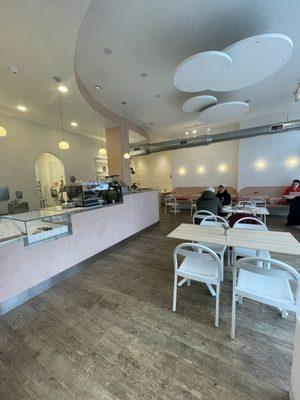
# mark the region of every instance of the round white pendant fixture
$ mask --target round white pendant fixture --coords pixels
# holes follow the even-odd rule
[[[107,150],[105,149],[107,148],[101,147],[98,152],[98,154],[102,156],[106,156],[107,154]]]
[[[0,137],[5,137],[7,134],[7,132],[5,128],[1,126],[0,127]]]
[[[174,86],[178,89],[187,92],[196,92],[209,89],[214,85],[222,81],[224,73],[231,68],[232,61],[229,55],[223,52],[217,51],[206,51],[194,55],[188,58],[178,65],[174,72],[173,81]]]
[[[217,98],[213,96],[207,95],[199,95],[201,96],[196,96],[189,99],[184,102],[182,106],[183,111],[188,113],[192,113],[199,112],[205,109],[206,108],[216,104],[217,102]]]
[[[130,154],[126,152],[125,154],[124,152],[124,156],[123,154],[124,159],[130,159]]]
[[[232,121],[230,122],[237,121],[247,113],[249,109],[249,105],[244,102],[233,101],[235,102],[229,102],[221,103],[205,109],[199,115],[199,120],[203,123],[228,122]]]
[[[217,91],[230,91],[242,89],[262,81],[281,69],[291,56],[293,49],[293,42],[289,37],[281,34],[275,34],[269,33],[250,37],[235,43],[222,51],[229,55],[232,60],[232,68],[225,70],[221,80],[212,84],[210,89]]]
[[[60,149],[64,150],[68,150],[70,146],[68,142],[64,140],[60,141],[58,146],[59,146]]]

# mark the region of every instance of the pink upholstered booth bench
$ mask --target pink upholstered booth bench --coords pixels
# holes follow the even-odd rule
[[[249,187],[245,187],[239,191],[238,197],[239,201],[244,200],[248,200],[253,197],[262,197],[266,200],[267,204],[287,204],[285,200],[281,197],[283,193],[286,188],[285,186],[251,186]]]
[[[239,191],[238,198],[239,201],[248,200],[254,197],[263,197],[266,201],[268,210],[272,214],[287,215],[289,207],[287,201],[282,198],[282,195],[287,186],[252,186],[250,187],[245,187]]]
[[[175,195],[180,206],[180,208],[190,208],[192,198],[200,196],[207,186],[202,186],[204,187],[178,187],[174,188],[172,194]],[[231,194],[233,201],[237,201],[237,191],[236,189],[231,187],[227,187],[228,192]],[[215,188],[217,192],[217,187],[215,187]]]

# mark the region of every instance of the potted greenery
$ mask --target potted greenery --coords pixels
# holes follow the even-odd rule
[[[112,189],[111,189],[107,191],[104,197],[108,205],[109,204],[114,203],[119,201],[119,193],[116,191]]]

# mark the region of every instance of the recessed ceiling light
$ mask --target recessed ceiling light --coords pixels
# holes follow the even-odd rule
[[[78,123],[74,121],[73,120],[70,124],[72,125],[70,126],[77,127],[78,125]]]
[[[124,107],[127,103],[126,101],[122,101],[121,103]]]
[[[190,132],[186,131],[185,134],[188,135],[189,133]]]
[[[27,108],[23,105],[18,105],[17,108],[18,110],[23,112],[27,111]]]
[[[147,73],[145,72],[143,72],[139,75],[144,78],[147,77]]]
[[[62,93],[67,93],[68,92],[68,88],[66,86],[62,85],[61,85],[59,87],[58,85],[58,90]]]
[[[112,50],[109,48],[104,48],[104,50],[105,54],[110,55],[112,54]]]
[[[98,92],[99,91],[101,90],[101,86],[100,85],[96,85],[95,88]]]
[[[211,128],[207,128],[207,131],[210,131]]]
[[[195,134],[198,132],[195,130],[193,130],[192,133]]]

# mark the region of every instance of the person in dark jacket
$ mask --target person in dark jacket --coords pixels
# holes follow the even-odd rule
[[[218,191],[216,195],[216,197],[218,197],[224,207],[225,206],[230,205],[232,201],[231,196],[227,191],[225,186],[222,184],[221,183],[218,187]]]
[[[298,196],[291,200],[290,205],[289,213],[287,219],[287,224],[285,225],[296,226],[300,225],[300,196]]]
[[[216,197],[215,193],[215,189],[212,187],[208,187],[203,192],[196,202],[197,210],[206,210],[211,212],[216,215],[220,215],[222,211],[222,205],[219,199],[219,198]]]

